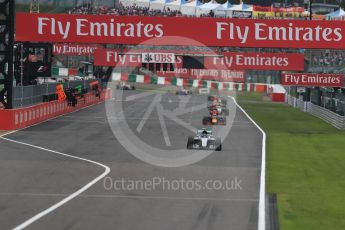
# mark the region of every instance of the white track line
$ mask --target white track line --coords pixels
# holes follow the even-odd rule
[[[93,194],[83,194],[78,197],[81,198],[107,198],[111,199],[113,198],[140,199],[149,199],[182,200],[197,200],[218,201],[222,201],[243,202],[256,202],[260,201],[258,199],[250,198],[230,198],[208,197],[186,197],[180,196],[182,197],[174,196],[156,196],[134,195],[119,195]],[[65,197],[69,195],[67,194],[54,194],[34,193],[0,193],[0,196],[21,196],[42,197]]]
[[[159,120],[161,127],[161,128],[166,145],[167,146],[171,146],[171,144],[168,132],[166,125],[165,120],[163,116],[163,107],[161,105],[157,105],[156,108]]]
[[[265,217],[265,183],[266,163],[266,134],[263,130],[247,113],[237,102],[234,97],[228,96],[232,98],[234,102],[237,106],[248,118],[248,119],[252,121],[255,125],[261,132],[263,136],[262,143],[262,158],[261,167],[260,186],[259,209],[258,226],[258,230],[265,230],[266,228]]]
[[[95,164],[104,168],[105,170],[103,173],[91,181],[80,189],[73,193],[68,196],[59,202],[35,215],[21,224],[14,228],[14,230],[18,230],[23,229],[27,227],[36,221],[65,204],[79,195],[88,189],[99,181],[106,176],[110,172],[110,168],[109,167],[98,162],[97,162],[83,158],[70,155],[56,151],[30,144],[9,139],[8,138],[0,137],[0,139],[1,139],[18,144],[19,144],[46,151],[56,154],[76,159]]]
[[[100,101],[98,103],[86,106],[70,112],[56,116],[38,123],[16,130],[10,131],[0,135],[0,139],[2,139],[11,142],[28,146],[42,150],[54,153],[60,155],[84,161],[95,164],[104,168],[106,170],[100,175],[77,191],[70,195],[64,199],[45,210],[37,214],[16,227],[12,230],[19,230],[23,229],[27,227],[36,221],[53,211],[81,194],[107,175],[111,172],[109,167],[98,162],[66,154],[45,148],[37,146],[22,142],[17,141],[3,137],[13,133],[41,124],[64,116],[70,114],[86,109],[90,107],[104,103],[106,101]]]

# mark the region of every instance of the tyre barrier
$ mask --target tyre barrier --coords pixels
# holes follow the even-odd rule
[[[0,130],[8,130],[6,131],[21,129],[56,117],[62,115],[79,110],[88,106],[97,104],[104,101],[112,98],[112,89],[107,89],[102,91],[100,98],[97,97],[92,93],[85,94],[83,98],[78,99],[78,102],[75,107],[69,106],[67,101],[62,102],[54,101],[46,102],[35,105],[29,107],[14,109],[0,109]]]

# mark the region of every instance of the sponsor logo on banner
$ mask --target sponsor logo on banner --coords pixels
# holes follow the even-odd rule
[[[135,67],[139,66],[143,63],[174,63],[174,67],[182,67],[182,56],[177,56],[173,53],[158,53],[150,52],[150,53],[143,51],[136,51],[130,52],[132,51],[121,52],[115,49],[107,49],[97,48],[94,53],[94,62],[95,66],[106,66],[129,67]]]
[[[260,18],[280,17],[289,18],[299,18],[303,17],[304,9],[303,7],[272,7],[258,6],[254,6],[253,9],[253,17]]]
[[[54,44],[53,47],[53,54],[56,55],[78,56],[88,56],[93,55],[95,49],[99,47],[97,45],[93,45],[73,44]]]
[[[76,43],[121,44],[139,44],[144,42],[148,45],[193,45],[192,40],[197,41],[207,46],[257,47],[306,48],[345,48],[345,23],[337,21],[276,20],[245,19],[207,18],[164,17],[126,16],[99,15],[41,14],[16,13],[16,41]],[[177,35],[187,39],[176,39]],[[207,27],[207,33],[204,32]]]
[[[330,87],[344,87],[344,75],[340,74],[320,74],[304,73],[306,74],[300,73],[294,73],[288,74],[284,73],[286,74],[282,74],[281,80],[281,84],[283,85],[290,86],[308,86],[313,87],[311,86]]]
[[[141,54],[131,54],[127,53],[125,54],[121,53],[120,54],[118,50],[116,50],[96,49],[94,53],[94,65],[97,66],[106,66],[127,67],[137,67],[141,65]]]
[[[233,12],[232,10],[232,18],[252,18],[252,11],[238,11],[234,10]]]
[[[304,54],[288,53],[243,53],[229,52],[227,53],[222,53],[218,56],[207,56],[205,53],[204,62],[205,68],[209,69],[240,70],[283,70],[304,71]],[[128,65],[128,67],[137,66],[141,65],[143,63],[174,63],[174,68],[182,68],[183,60],[179,54],[169,53],[165,53],[161,51],[157,51],[160,53],[155,53],[144,51],[132,51],[136,54],[130,52],[119,54],[119,50],[99,49],[95,50],[94,61],[96,66],[114,66],[116,65],[120,67]],[[201,52],[199,56],[203,56]]]
[[[173,53],[142,53],[142,63],[175,63],[175,54]]]
[[[186,78],[204,80],[211,80],[225,82],[234,82],[243,83],[245,80],[245,75],[244,71],[223,70],[215,69],[190,69],[180,68],[176,68],[172,71],[165,71],[161,70],[156,72],[156,75],[164,77],[175,77]]]
[[[205,57],[205,68],[212,69],[221,69],[244,70],[285,70],[304,71],[304,54],[288,53],[238,53],[232,52],[230,53],[223,53],[224,56]]]
[[[297,87],[297,93],[305,93],[306,92],[306,88],[304,87]]]

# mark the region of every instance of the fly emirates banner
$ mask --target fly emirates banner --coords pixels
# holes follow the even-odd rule
[[[293,20],[235,19],[203,18],[168,17],[111,16],[99,15],[40,14],[16,13],[16,40],[19,41],[93,43],[106,44],[138,44],[142,43],[156,45],[194,45],[217,46],[256,47],[313,48],[345,48],[345,23],[341,21],[321,21]]]

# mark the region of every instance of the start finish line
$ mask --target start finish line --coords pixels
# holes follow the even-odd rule
[[[64,42],[87,43],[112,44],[138,44],[142,43],[154,45],[195,45],[216,46],[292,48],[322,48],[341,49],[345,48],[345,22],[339,21],[276,20],[197,18],[173,17],[154,17],[118,16],[74,15],[64,14],[40,14],[16,13],[16,41],[54,42]]]

